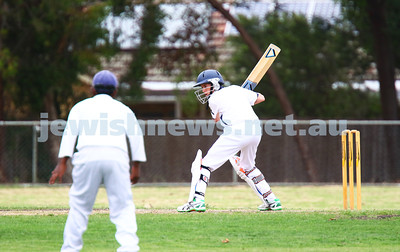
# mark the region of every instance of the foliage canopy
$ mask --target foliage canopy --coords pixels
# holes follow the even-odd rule
[[[261,48],[266,48],[270,42],[278,45],[282,51],[273,66],[281,79],[295,110],[297,115],[304,118],[337,118],[341,117],[354,118],[373,118],[379,116],[379,100],[377,94],[352,89],[350,83],[363,81],[365,71],[368,67],[372,58],[362,50],[356,35],[346,23],[338,20],[334,23],[319,18],[315,18],[309,23],[304,16],[300,15],[284,13],[277,13],[273,15],[267,15],[264,20],[253,18],[240,17],[240,22]],[[232,60],[223,70],[234,84],[240,84],[248,75],[258,59],[250,58],[249,50],[238,37],[232,37],[230,40],[235,49]],[[282,112],[272,89],[268,83],[268,79],[264,78],[256,90],[267,95],[267,102],[255,107],[261,117],[271,117],[282,116]]]

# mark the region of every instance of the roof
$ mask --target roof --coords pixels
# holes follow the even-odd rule
[[[281,0],[277,1],[273,0],[263,0],[261,1],[257,1],[245,2],[238,6],[233,8],[236,15],[257,16],[261,18],[265,16],[267,13],[272,12],[276,9],[292,13],[305,15],[309,21],[312,17],[317,16],[326,19],[331,19],[336,18],[340,16],[340,4],[336,3],[332,0]]]

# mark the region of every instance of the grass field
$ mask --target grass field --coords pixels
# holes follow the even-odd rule
[[[189,187],[155,187],[141,186],[133,187],[134,199],[137,209],[137,218],[141,251],[355,251],[400,251],[400,185],[362,186],[363,211],[342,211],[342,187],[338,185],[299,186],[295,185],[273,185],[272,189],[281,200],[284,210],[280,212],[260,212],[255,209],[261,202],[246,185],[224,187],[210,186],[207,190],[206,202],[208,209],[206,213],[176,213],[175,208],[187,199]],[[68,186],[0,186],[0,251],[58,251],[62,243],[62,235],[68,207]],[[115,227],[109,221],[107,211],[108,206],[105,190],[100,188],[95,206],[96,210],[90,217],[88,229],[84,236],[84,251],[115,251],[118,245],[114,238]]]

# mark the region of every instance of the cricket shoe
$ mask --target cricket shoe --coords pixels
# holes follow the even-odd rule
[[[267,210],[277,211],[282,210],[282,208],[281,203],[279,199],[275,199],[273,203],[267,205],[266,203],[263,204],[258,207],[259,210],[262,211],[269,211]]]
[[[205,201],[203,200],[198,200],[194,199],[194,200],[187,203],[183,205],[178,207],[177,210],[179,212],[191,212],[195,211],[200,212],[205,212],[206,210]]]

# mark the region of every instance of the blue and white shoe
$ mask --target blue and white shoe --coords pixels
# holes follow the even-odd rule
[[[178,207],[177,210],[179,212],[194,212],[192,211],[201,212],[205,212],[206,210],[205,201],[203,200],[199,200],[195,198],[193,201],[191,201],[183,205]]]
[[[267,203],[265,203],[263,204],[258,207],[258,210],[263,211],[267,211],[269,210],[274,211],[278,211],[282,210],[282,208],[281,203],[279,199],[275,199],[274,202],[267,205]]]

